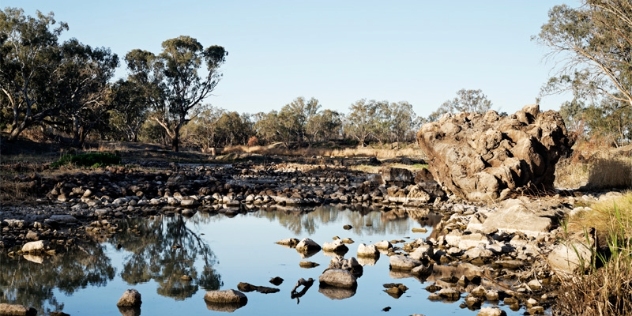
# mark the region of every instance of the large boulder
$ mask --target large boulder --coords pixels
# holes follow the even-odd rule
[[[417,140],[422,150],[428,159],[429,169],[435,179],[449,192],[463,198],[474,201],[490,201],[506,198],[512,191],[520,189],[549,189],[553,187],[555,166],[560,157],[570,154],[573,141],[567,136],[567,131],[561,116],[555,111],[540,112],[538,105],[529,105],[512,115],[502,116],[492,110],[484,114],[468,113],[446,114],[436,122],[424,124],[417,135]]]

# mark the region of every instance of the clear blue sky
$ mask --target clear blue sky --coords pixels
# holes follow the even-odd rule
[[[453,98],[460,89],[481,89],[493,103],[493,108],[512,113],[524,105],[534,103],[540,88],[551,74],[552,62],[544,62],[543,57],[547,50],[530,39],[547,20],[548,10],[557,4],[566,3],[577,7],[578,0],[506,0],[412,1],[334,0],[302,1],[298,0],[152,1],[113,0],[103,1],[71,0],[0,0],[0,7],[21,7],[29,15],[35,15],[36,10],[54,12],[57,20],[67,22],[71,28],[62,38],[74,37],[88,45],[108,47],[122,58],[128,51],[137,48],[159,53],[162,41],[181,35],[188,35],[198,39],[204,46],[222,45],[230,52],[223,70],[224,78],[208,101],[214,106],[233,111],[252,113],[279,109],[299,96],[319,98],[323,107],[347,113],[350,104],[361,98],[381,100],[410,102],[418,115],[426,116],[446,100]],[[540,104],[543,109],[558,109],[567,96],[545,97]],[[126,76],[124,61],[116,75]]]

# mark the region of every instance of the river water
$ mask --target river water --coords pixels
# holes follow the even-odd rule
[[[269,294],[247,292],[248,303],[232,313],[240,315],[372,315],[384,313],[383,309],[390,306],[389,315],[476,315],[477,311],[462,308],[463,298],[456,302],[435,302],[427,299],[429,293],[424,288],[430,284],[405,274],[389,271],[388,257],[382,254],[376,262],[366,262],[356,292],[319,290],[318,277],[329,264],[332,256],[321,251],[308,258],[303,258],[296,250],[275,244],[278,240],[294,237],[300,239],[308,237],[320,244],[331,241],[334,236],[353,239],[356,243],[350,244],[346,258],[356,255],[359,242],[369,244],[384,240],[401,240],[406,242],[425,237],[429,233],[412,233],[413,227],[426,227],[430,231],[439,216],[430,216],[422,221],[405,217],[391,218],[378,211],[364,213],[330,207],[320,207],[310,212],[256,211],[230,218],[224,215],[199,213],[188,219],[179,216],[129,220],[118,223],[120,233],[104,239],[102,243],[84,244],[62,255],[47,257],[10,257],[0,253],[0,302],[18,303],[36,308],[39,315],[46,315],[52,311],[62,311],[71,315],[120,315],[116,302],[125,290],[131,288],[137,289],[142,295],[141,315],[200,315],[219,312],[206,305],[203,297],[206,290],[225,289],[236,289],[239,282],[279,288],[280,292]],[[302,297],[292,299],[291,290],[300,278],[316,280]],[[384,283],[402,283],[409,288],[401,297],[395,298],[384,292]],[[301,260],[316,262],[321,266],[308,269],[298,266]],[[277,276],[285,280],[279,287],[269,283],[270,279]],[[511,315],[522,315],[524,310],[512,311],[501,303],[501,308]],[[182,280],[183,275],[191,276],[191,281]],[[353,226],[349,231],[342,228],[347,224]]]

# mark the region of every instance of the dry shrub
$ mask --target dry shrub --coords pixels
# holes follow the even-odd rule
[[[629,257],[620,256],[611,259],[607,265],[588,275],[576,275],[571,278],[565,279],[561,282],[557,303],[553,308],[554,315],[583,315],[587,316],[602,315],[632,315],[632,263]]]
[[[605,239],[609,250],[608,256],[595,253],[596,262],[586,275],[579,273],[566,278],[562,278],[557,303],[553,310],[555,315],[632,315],[632,193],[629,192],[620,197],[591,205],[592,211],[583,212],[570,219],[569,227],[575,230],[593,227],[598,231],[599,238]],[[597,268],[600,263],[603,267]]]
[[[567,189],[575,189],[583,186],[587,184],[590,167],[591,164],[579,162],[569,158],[565,159],[562,159],[557,163],[555,173],[555,187]]]
[[[247,144],[248,147],[252,147],[258,145],[259,143],[259,139],[255,136],[253,136],[249,138]]]
[[[588,178],[587,187],[591,189],[622,188],[628,188],[632,187],[632,159],[619,157],[621,158],[597,158],[592,162]]]

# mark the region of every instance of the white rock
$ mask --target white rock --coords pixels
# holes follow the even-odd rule
[[[483,309],[482,307],[477,315],[478,316],[499,316],[506,315],[506,313],[504,311],[497,307],[484,307]]]
[[[21,250],[25,253],[32,253],[43,252],[44,250],[44,242],[40,240],[41,241],[35,241],[24,244]]]
[[[422,260],[433,255],[433,247],[430,245],[424,243],[418,247],[412,252],[409,255],[410,258],[417,260]]]
[[[379,257],[380,253],[375,245],[367,245],[363,243],[359,244],[358,249],[357,256],[362,258],[366,257],[371,258]]]

